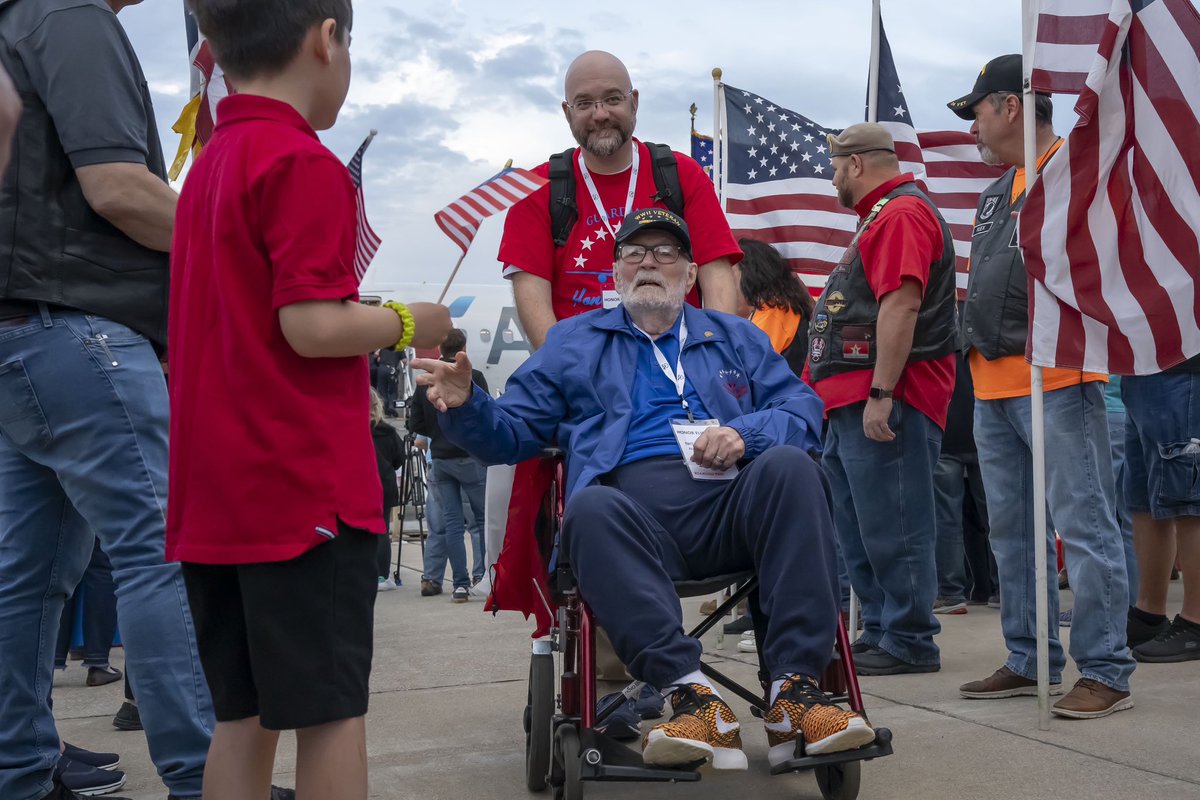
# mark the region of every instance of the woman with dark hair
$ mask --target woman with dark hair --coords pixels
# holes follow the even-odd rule
[[[743,298],[751,311],[750,320],[768,335],[775,350],[786,357],[794,372],[799,376],[803,369],[807,352],[808,326],[815,300],[800,279],[791,270],[779,252],[771,245],[745,237],[738,241],[745,256],[735,268]]]

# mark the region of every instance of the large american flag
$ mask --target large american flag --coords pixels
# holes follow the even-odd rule
[[[382,241],[371,227],[366,214],[363,187],[362,166],[365,152],[377,134],[377,130],[371,130],[350,161],[347,166],[356,191],[356,243],[354,267],[357,278],[360,282],[364,276]]]
[[[1110,14],[1097,50],[1108,67],[1091,71],[1076,108],[1080,120],[1031,189],[1021,216],[1020,239],[1032,285],[1030,357],[1034,364],[1122,374],[1154,374],[1200,353],[1200,297],[1197,293],[1200,251],[1200,14],[1189,0],[1111,0]]]
[[[1036,40],[1033,51],[1031,79],[1034,89],[1042,92],[1080,94],[1097,57],[1097,47],[1107,23],[1112,0],[1040,0],[1036,22]]]
[[[833,130],[747,91],[725,85],[726,128],[729,136],[726,194],[727,216],[736,236],[746,236],[774,244],[810,287],[821,287],[849,243],[859,222],[856,213],[841,206],[831,183],[832,169],[825,135]],[[902,170],[914,172],[950,225],[955,245],[960,288],[964,287],[973,218],[979,193],[1002,172],[982,163],[972,135],[957,131],[919,132],[914,128],[885,36],[881,37],[877,120],[893,133]]]
[[[435,214],[435,221],[445,234],[460,247],[465,254],[476,234],[483,219],[510,207],[548,183],[547,179],[524,169],[507,166],[498,173],[450,203]]]
[[[713,141],[712,137],[700,134],[693,127],[690,138],[691,157],[699,163],[709,177],[713,178]]]

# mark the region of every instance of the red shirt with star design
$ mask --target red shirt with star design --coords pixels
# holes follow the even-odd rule
[[[558,320],[603,306],[603,291],[613,289],[612,272],[614,257],[613,235],[598,212],[582,175],[577,152],[573,159],[578,217],[566,244],[559,249],[554,246],[549,206],[550,192],[549,183],[508,210],[498,258],[505,266],[506,277],[518,269],[551,281],[553,310]],[[684,198],[684,213],[693,247],[693,261],[701,265],[723,257],[736,264],[743,257],[718,201],[712,183],[698,163],[689,156],[675,152],[679,178]],[[624,219],[630,169],[611,175],[591,173],[611,228],[618,231]],[[666,204],[650,199],[656,192],[652,156],[647,145],[635,139],[639,152],[639,172],[632,211],[650,207],[666,208]],[[548,161],[532,171],[544,178],[550,174]],[[699,306],[699,294],[694,286],[686,300]]]

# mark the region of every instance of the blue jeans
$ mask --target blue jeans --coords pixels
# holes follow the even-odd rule
[[[87,668],[108,666],[110,654],[117,628],[117,617],[115,593],[111,563],[97,541],[84,575],[74,593],[66,602],[60,626],[54,661],[56,668],[66,668],[78,607],[82,619],[83,641],[83,658],[81,666]]]
[[[210,696],[197,653],[193,625],[178,564],[164,562],[168,408],[165,380],[151,345],[142,336],[110,320],[72,311],[45,310],[26,323],[0,326],[0,654],[0,742],[0,796],[8,800],[39,798],[50,792],[52,772],[59,756],[59,741],[49,703],[54,647],[65,600],[80,580],[98,536],[111,560],[127,664],[152,758],[171,794],[198,798],[214,718]]]
[[[436,479],[439,506],[443,521],[445,549],[451,563],[454,587],[469,587],[472,580],[482,579],[486,569],[486,557],[483,544],[485,485],[486,470],[481,463],[470,457],[448,459],[434,458],[432,471]],[[465,494],[474,519],[470,529],[474,554],[474,562],[470,578],[466,574],[466,549],[464,537],[467,529],[463,508],[463,494]]]
[[[1123,545],[1114,512],[1114,479],[1102,383],[1092,382],[1045,392],[1046,497],[1059,535],[1064,543],[1066,566],[1075,601],[1069,649],[1081,675],[1123,692],[1127,689],[1135,664],[1125,643],[1129,596]],[[976,442],[987,494],[992,546],[1000,580],[1002,629],[1009,652],[1006,667],[1030,680],[1036,677],[1036,591],[1034,575],[1035,550],[1030,396],[976,401],[974,421]],[[1065,658],[1058,635],[1058,591],[1054,581],[1048,581],[1050,681],[1060,680]],[[1051,570],[1056,562],[1053,534],[1049,527],[1044,545]]]
[[[823,462],[833,495],[834,520],[851,584],[862,602],[863,632],[859,640],[910,664],[940,664],[940,651],[932,638],[942,629],[932,612],[937,589],[933,475],[940,451],[942,431],[933,421],[906,403],[895,401],[888,425],[897,437],[887,444],[867,439],[862,429],[864,402],[830,411]]]
[[[965,561],[964,526],[965,465],[959,457],[948,455],[940,455],[934,473],[934,485],[936,536],[936,568],[938,580],[938,596],[953,603],[964,602],[967,580]]]
[[[1128,592],[1131,603],[1136,600],[1139,582],[1136,558],[1133,542],[1132,519],[1127,500],[1125,485],[1126,413],[1106,410],[1114,471],[1115,485],[1115,511],[1118,524],[1121,532],[1126,565]]]

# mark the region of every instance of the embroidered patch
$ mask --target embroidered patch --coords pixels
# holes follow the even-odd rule
[[[978,221],[983,222],[989,220],[994,214],[998,207],[1000,199],[1000,195],[993,195],[984,199],[983,204],[979,212]]]
[[[842,355],[844,359],[853,360],[869,360],[870,356],[870,342],[865,340],[845,340],[843,343],[843,350]]]
[[[718,371],[718,377],[723,387],[727,391],[734,397],[739,400],[745,397],[749,392],[749,387],[741,371],[736,369],[723,369]]]
[[[839,291],[834,291],[829,294],[824,303],[826,309],[833,315],[838,314],[846,306],[844,295]]]
[[[811,343],[810,350],[810,361],[813,363],[818,363],[823,359],[826,349],[826,339],[819,337],[814,337]]]
[[[974,226],[972,233],[972,238],[982,235],[991,229],[995,223],[991,222],[986,222]]]
[[[814,319],[813,326],[814,333],[823,333],[829,328],[829,316],[826,314],[817,314]]]

